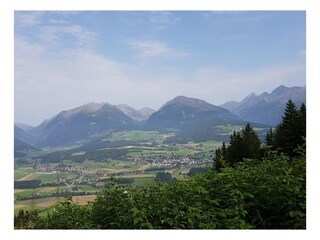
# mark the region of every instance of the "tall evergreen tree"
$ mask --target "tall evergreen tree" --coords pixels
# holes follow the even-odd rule
[[[279,149],[285,153],[291,158],[295,155],[294,150],[298,145],[303,143],[303,136],[302,138],[303,131],[303,127],[301,127],[302,120],[303,116],[292,101],[293,100],[289,100],[286,105],[284,115],[282,118],[282,122],[277,126],[275,134],[275,141],[274,143],[275,147]]]
[[[270,146],[274,146],[274,133],[271,127],[269,131],[266,135],[266,138],[265,139],[266,145]]]
[[[226,156],[227,150],[225,144],[225,142],[223,141],[221,149],[222,153],[222,157],[225,158]]]
[[[249,123],[248,122],[244,129],[242,129],[242,133],[241,138],[242,136],[243,153],[243,158],[248,158],[255,159],[260,158],[260,141],[257,135]]]
[[[220,172],[223,167],[225,167],[225,164],[223,158],[222,150],[221,148],[217,148],[215,151],[214,164],[215,169]]]
[[[230,137],[230,144],[227,149],[226,147],[225,154],[225,160],[232,166],[240,162],[245,158],[257,159],[260,158],[260,141],[257,135],[249,123],[242,129],[242,131],[241,132],[237,132],[236,134],[235,130],[232,135]]]
[[[230,144],[227,149],[226,156],[226,161],[232,166],[239,162],[241,162],[243,159],[243,145],[241,136],[240,132],[236,132],[234,131],[232,135],[230,137]]]
[[[302,103],[299,110],[300,123],[300,127],[301,135],[302,137],[306,137],[306,107],[304,103]]]

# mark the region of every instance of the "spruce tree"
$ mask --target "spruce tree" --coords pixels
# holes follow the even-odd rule
[[[274,146],[274,134],[272,129],[271,127],[265,138],[266,145],[270,146],[270,147]]]
[[[299,110],[298,111],[296,107],[292,100],[289,100],[286,105],[285,112],[284,110],[284,115],[282,118],[282,122],[277,126],[275,136],[275,140],[274,144],[276,148],[285,153],[291,158],[295,155],[294,150],[299,144],[303,143],[303,139],[301,135],[303,131],[301,127],[302,117]]]
[[[300,124],[300,134],[302,137],[306,137],[306,107],[304,103],[302,103],[299,110]]]
[[[247,124],[243,130],[242,130],[241,134],[242,140],[241,138],[243,149],[243,158],[247,158],[256,159],[260,158],[260,141],[257,135],[249,123],[247,123]]]
[[[240,132],[236,132],[234,131],[232,135],[230,137],[230,144],[227,149],[226,156],[226,161],[232,166],[239,162],[241,162],[243,159],[243,144]]]
[[[223,149],[219,148],[215,150],[214,165],[215,168],[219,173],[224,166],[225,168],[225,164],[223,159],[222,150]]]
[[[256,159],[260,159],[260,147],[261,143],[257,135],[249,123],[243,128],[241,132],[234,132],[230,137],[230,144],[226,149],[224,142],[222,146],[221,153],[226,163],[232,166],[240,162],[245,158]]]
[[[223,141],[221,149],[222,153],[222,157],[225,158],[226,156],[227,150],[225,144],[225,142]]]

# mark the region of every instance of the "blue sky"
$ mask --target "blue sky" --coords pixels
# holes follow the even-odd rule
[[[89,102],[107,102],[113,104],[125,103],[138,109],[146,106],[157,109],[167,101],[178,95],[182,95],[199,98],[216,105],[232,100],[239,101],[252,92],[259,94],[265,91],[269,92],[281,84],[288,86],[304,86],[306,82],[306,17],[304,11],[253,11],[249,12],[233,11],[212,12],[206,11],[175,11],[171,12],[155,11],[96,11],[64,12],[15,11],[15,121],[35,125],[63,110],[73,108]]]

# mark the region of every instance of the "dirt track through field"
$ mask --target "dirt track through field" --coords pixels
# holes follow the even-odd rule
[[[14,194],[26,191],[25,189],[14,189]]]
[[[45,192],[46,193],[51,192],[57,189],[57,187],[44,187],[46,188],[42,188],[42,189],[38,191],[41,192]]]
[[[48,207],[57,203],[57,198],[53,197],[52,198],[48,198],[42,199],[37,203],[36,204],[37,207]]]
[[[188,169],[184,169],[186,170],[181,170],[180,173],[183,174],[188,174],[190,170]]]
[[[35,174],[30,173],[32,174],[29,174],[26,176],[19,179],[18,181],[24,181],[33,180],[39,176]]]
[[[142,171],[143,171],[149,168],[151,166],[147,165],[144,165],[137,170]]]
[[[74,196],[73,198],[73,202],[80,205],[84,205],[88,204],[89,201],[91,201],[91,202],[95,200],[96,199],[96,195],[89,195],[87,196]]]

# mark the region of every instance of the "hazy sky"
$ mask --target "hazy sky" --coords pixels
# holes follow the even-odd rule
[[[252,92],[259,94],[265,91],[269,92],[281,84],[288,86],[304,86],[306,82],[306,31],[305,12],[283,11],[270,12],[266,11],[240,12],[225,11],[221,12],[192,11],[188,12],[180,11],[169,12],[155,11],[123,11],[41,12],[15,11],[15,122],[37,125],[61,111],[73,108],[89,102],[107,102],[111,104],[125,103],[137,109],[148,106],[156,110],[167,101],[178,95],[183,95],[203,99],[212,104],[218,105],[230,100],[239,101]]]

